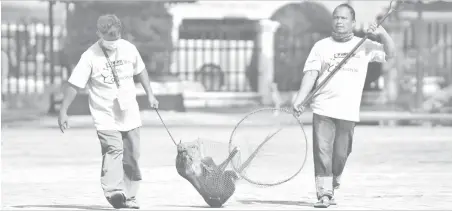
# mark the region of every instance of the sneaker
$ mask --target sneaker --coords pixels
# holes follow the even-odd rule
[[[126,208],[126,198],[124,194],[120,192],[115,192],[117,193],[114,193],[108,198],[107,199],[109,202],[115,209]]]
[[[321,197],[319,201],[316,203],[314,205],[315,208],[328,208],[330,205],[330,198],[328,196],[325,196]]]
[[[135,209],[140,209],[140,207],[136,199],[137,198],[132,197],[134,198],[131,198],[127,199],[126,204],[125,202],[126,208]]]

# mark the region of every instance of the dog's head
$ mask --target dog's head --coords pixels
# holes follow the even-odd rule
[[[177,146],[177,150],[176,167],[178,170],[178,172],[187,175],[200,176],[202,173],[202,167],[201,169],[202,161],[202,154],[200,146],[195,142],[196,143],[191,142],[193,143],[179,143]]]

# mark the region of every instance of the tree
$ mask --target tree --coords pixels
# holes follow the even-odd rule
[[[97,19],[100,15],[110,13],[117,15],[121,19],[124,28],[122,37],[136,45],[147,66],[148,72],[169,72],[169,67],[171,62],[172,42],[171,32],[172,30],[172,17],[167,10],[165,6],[165,2],[155,1],[127,1],[123,2],[119,1],[115,2],[97,1],[82,1],[74,3],[75,7],[73,11],[68,13],[67,20],[67,41],[64,49],[65,54],[68,58],[69,66],[74,66],[78,61],[82,53],[91,45],[97,41],[96,28]]]

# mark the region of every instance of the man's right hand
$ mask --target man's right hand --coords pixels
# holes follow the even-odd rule
[[[304,113],[305,107],[303,104],[302,106],[303,100],[301,100],[297,98],[294,103],[293,105],[293,109],[294,111],[298,116],[302,114],[303,111]]]
[[[62,133],[64,133],[64,129],[65,131],[68,127],[68,117],[66,112],[60,112],[58,119],[58,121],[59,127]]]

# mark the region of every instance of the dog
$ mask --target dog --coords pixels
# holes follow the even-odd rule
[[[204,157],[202,150],[199,144],[187,143],[179,143],[177,146],[176,167],[178,174],[191,183],[203,198],[206,203],[211,207],[217,208],[222,207],[225,202],[232,196],[236,188],[235,186],[236,182],[239,178],[236,172],[229,170],[225,170],[227,166],[234,156],[237,154],[238,150],[234,149],[230,154],[226,160],[219,165],[217,165],[211,157]]]

